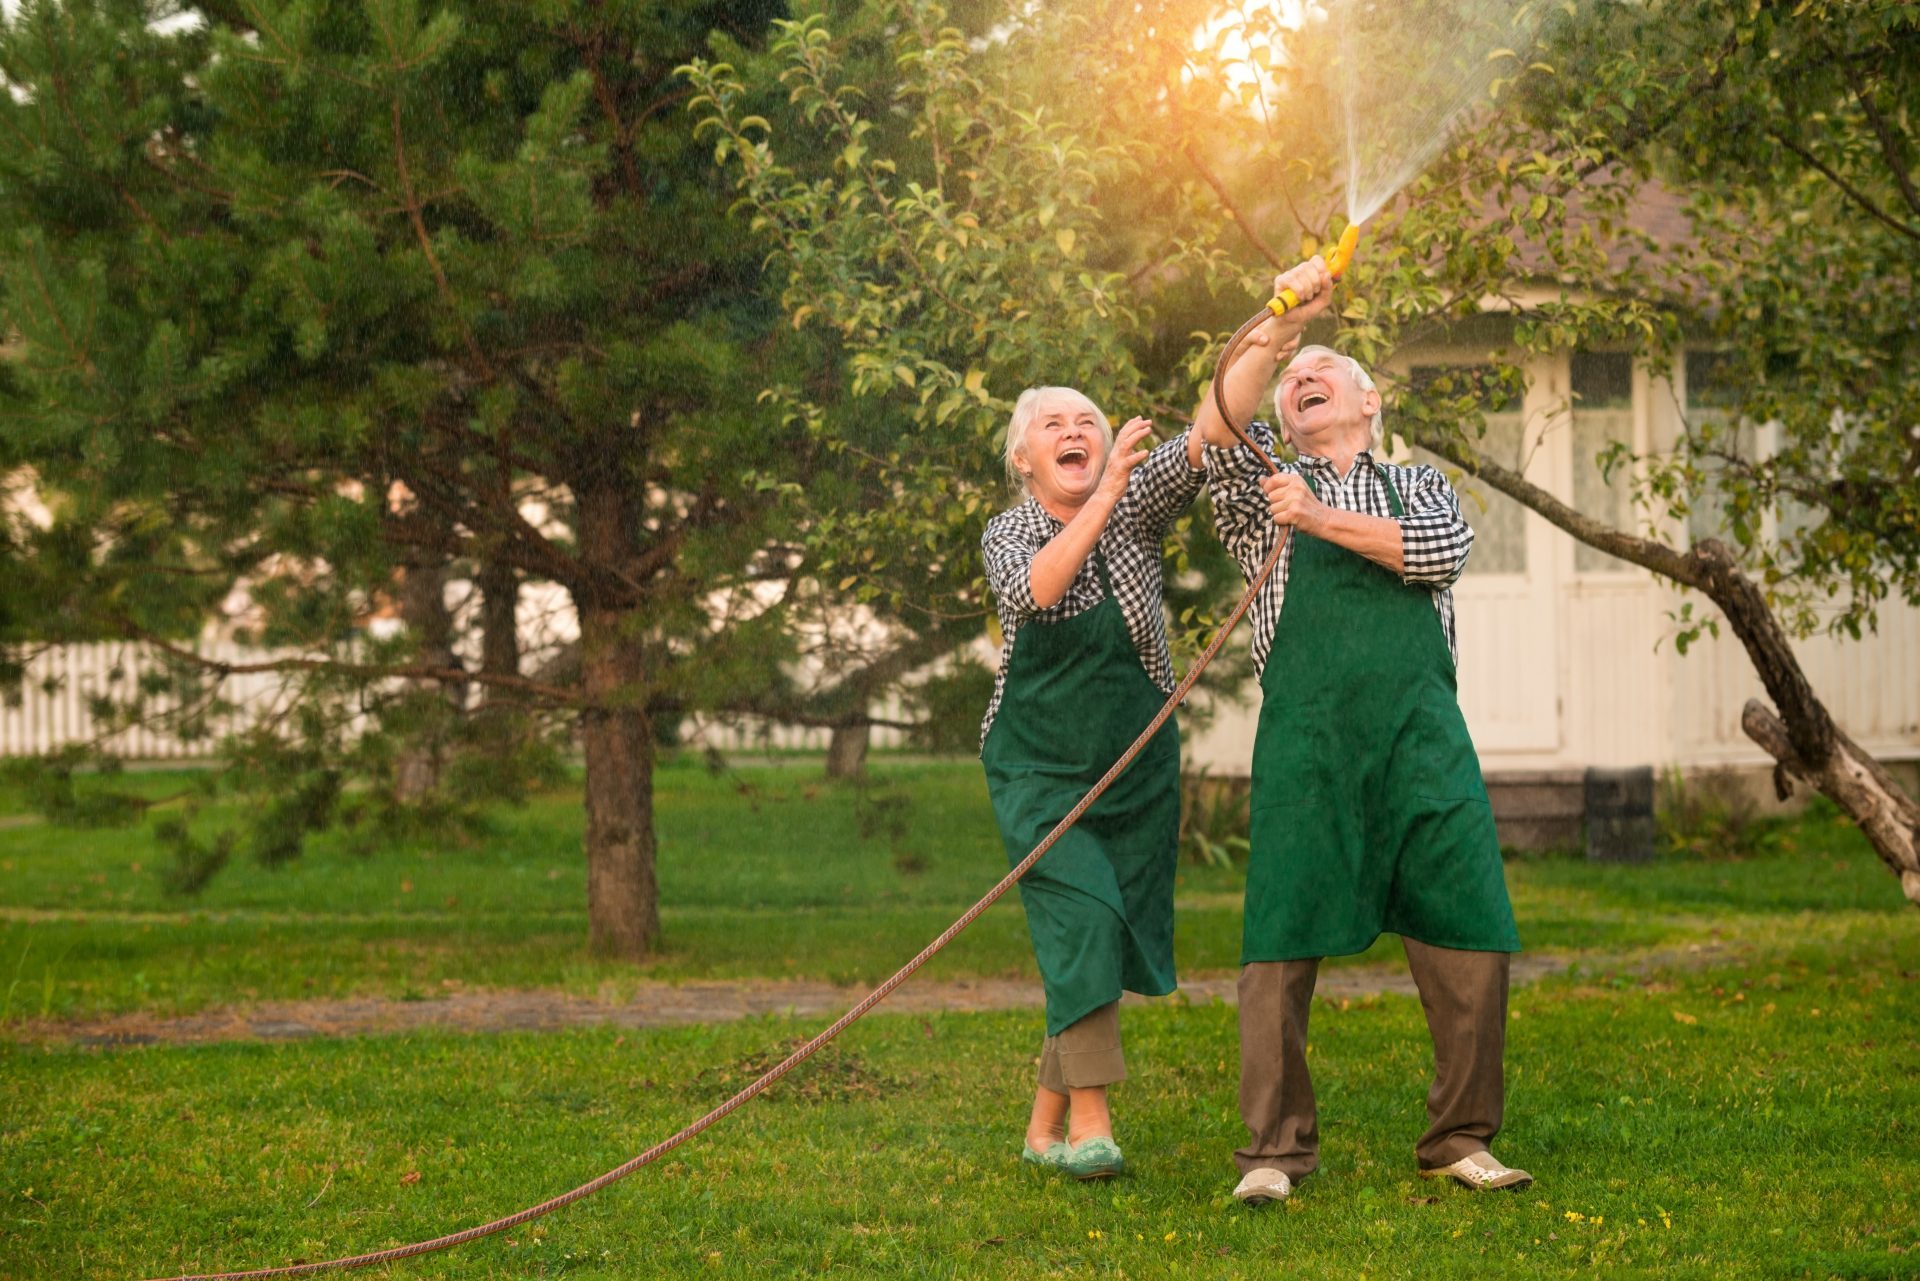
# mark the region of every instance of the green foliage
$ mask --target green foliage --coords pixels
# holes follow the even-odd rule
[[[1920,256],[1920,195],[1914,190],[1912,121],[1920,105],[1920,22],[1910,6],[1886,0],[1849,4],[1813,2],[1792,5],[1612,4],[1585,7],[1561,48],[1563,74],[1538,88],[1533,115],[1560,139],[1585,123],[1603,158],[1682,193],[1691,233],[1661,256],[1636,265],[1630,281],[1666,297],[1686,318],[1689,340],[1719,348],[1716,413],[1692,413],[1673,454],[1647,459],[1644,489],[1658,509],[1685,513],[1707,502],[1791,629],[1861,636],[1885,599],[1920,600],[1920,512],[1909,386],[1920,355],[1905,298]],[[1764,424],[1763,440],[1748,444],[1742,424]]]
[[[88,762],[84,749],[70,749],[38,757],[18,757],[0,762],[0,783],[18,789],[28,809],[50,821],[80,828],[119,827],[137,823],[151,803],[145,797],[111,786],[112,771],[85,788],[76,785],[75,772]]]
[[[1189,861],[1205,866],[1229,869],[1250,853],[1250,781],[1236,778],[1212,778],[1204,769],[1185,773],[1181,780],[1182,815],[1179,839],[1181,852]]]
[[[190,642],[238,601],[240,640],[274,649],[286,683],[260,737],[235,742],[229,785],[255,798],[236,849],[285,864],[318,825],[369,815],[369,803],[341,801],[349,779],[390,794],[395,760],[422,751],[449,767],[416,818],[435,822],[479,797],[513,793],[552,770],[551,748],[581,706],[675,709],[718,697],[711,671],[774,671],[793,649],[777,608],[761,628],[712,629],[710,594],[757,582],[790,534],[778,487],[804,482],[816,464],[741,388],[815,369],[813,353],[786,343],[759,291],[759,253],[726,218],[732,198],[680,116],[672,68],[711,42],[750,48],[779,4],[634,2],[593,9],[472,0],[432,6],[311,0],[203,6],[201,24],[153,26],[167,5],[28,2],[0,25],[0,138],[0,330],[20,339],[0,379],[0,476],[46,499],[45,526],[2,502],[0,650],[17,671],[12,645],[109,637]],[[508,686],[524,714],[498,743],[470,730],[425,688],[462,664],[415,618],[400,642],[375,643],[362,627],[416,572],[472,580],[495,570],[565,589],[596,645],[624,660],[597,688]],[[202,689],[116,697],[125,724],[189,703],[168,725],[203,734],[233,675],[181,647],[176,657]],[[637,815],[645,778],[615,783]]]
[[[992,694],[996,673],[970,656],[960,656],[948,669],[912,687],[907,693],[908,704],[918,716],[915,728],[908,733],[909,742],[917,749],[938,754],[977,755],[980,748],[980,724]]]
[[[1071,376],[1118,420],[1140,407],[1140,375],[1123,340],[1140,322],[1122,276],[1088,253],[1099,218],[1094,201],[1127,164],[1116,150],[1078,138],[1046,107],[983,81],[967,37],[937,5],[858,6],[841,27],[819,11],[778,24],[768,56],[745,64],[699,59],[681,69],[693,89],[698,132],[739,185],[749,226],[772,247],[780,301],[791,323],[845,354],[847,388],[779,383],[768,390],[792,430],[803,432],[832,459],[845,484],[787,495],[807,516],[815,567],[821,579],[870,603],[979,618],[985,610],[976,548],[986,519],[1005,503],[999,446],[1007,414],[1020,388]],[[785,90],[791,112],[777,124],[751,107],[773,82]],[[881,25],[887,60],[876,61],[865,52]]]
[[[171,863],[159,873],[161,885],[169,895],[188,897],[199,895],[230,861],[239,837],[238,829],[230,828],[218,831],[203,839],[192,831],[193,810],[185,814],[168,815],[154,825],[153,838],[157,844],[171,852]]]
[[[1724,6],[1695,0],[1562,7],[1536,52],[1497,82],[1499,110],[1474,110],[1437,159],[1373,220],[1338,301],[1332,341],[1382,372],[1412,343],[1448,339],[1495,352],[1483,376],[1512,396],[1530,355],[1574,349],[1629,350],[1663,370],[1684,345],[1726,347],[1729,400],[1642,459],[1612,445],[1606,465],[1633,475],[1649,528],[1666,539],[1688,515],[1714,514],[1791,629],[1861,632],[1890,593],[1920,601],[1920,514],[1908,398],[1916,343],[1906,308],[1920,226],[1911,163],[1920,37],[1912,7],[1897,3]],[[1344,127],[1336,93],[1346,14],[1290,27],[1276,5],[1221,21],[1217,5],[1159,0],[1114,23],[1101,5],[999,6],[993,39],[976,39],[924,0],[874,0],[781,25],[769,59],[690,66],[700,124],[782,271],[782,303],[794,326],[828,332],[847,354],[852,393],[914,423],[915,449],[877,451],[867,462],[929,507],[895,504],[866,529],[840,527],[866,555],[904,545],[961,546],[992,502],[992,439],[1012,389],[1043,381],[1078,381],[1111,410],[1193,403],[1220,333],[1262,293],[1246,266],[1270,250],[1277,268],[1341,230]],[[1387,381],[1389,430],[1421,444],[1480,446],[1488,388]],[[1413,78],[1390,58],[1435,56],[1417,37],[1446,5],[1372,6],[1353,45],[1373,81]],[[1641,220],[1648,190],[1679,193],[1691,230],[1678,244],[1656,240]],[[892,22],[898,57],[891,71],[856,62],[847,32]],[[819,388],[773,393],[810,430],[830,431]],[[743,96],[778,82],[801,112],[798,120],[750,114]],[[879,138],[870,104],[892,101],[913,128]],[[1741,422],[1773,424],[1766,449],[1741,444]],[[1357,122],[1390,134],[1432,104],[1405,102],[1406,118]],[[833,161],[808,170],[789,154],[807,147]],[[1090,91],[1059,94],[1061,76]]]
[[[1656,805],[1657,830],[1660,847],[1668,854],[1701,858],[1734,860],[1754,857],[1770,849],[1782,838],[1783,821],[1761,817],[1758,797],[1732,772],[1702,772],[1689,776],[1672,767],[1661,777]]]

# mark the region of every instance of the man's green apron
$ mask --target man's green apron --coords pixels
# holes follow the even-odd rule
[[[1028,872],[1019,887],[1046,994],[1047,1033],[1052,1036],[1129,990],[1155,996],[1173,992],[1172,893],[1180,821],[1178,732],[1171,720],[1143,750],[1132,766]],[[992,802],[1010,864],[1024,858],[1122,754],[1166,699],[1145,673],[1114,595],[1102,555],[1095,551],[1104,598],[1098,605],[1060,622],[1029,621],[1018,632],[999,707],[982,752]]]
[[[1242,964],[1357,953],[1386,931],[1445,948],[1509,952],[1520,950],[1490,806],[1458,700],[1454,666],[1430,590],[1403,584],[1397,575],[1351,551],[1296,531],[1282,611],[1261,681],[1263,699],[1254,752],[1250,855]],[[1400,499],[1383,471],[1395,518],[1402,516]]]

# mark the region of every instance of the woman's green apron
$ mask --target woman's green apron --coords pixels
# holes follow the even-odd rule
[[[1348,550],[1296,531],[1282,611],[1261,681],[1263,699],[1254,752],[1251,842],[1242,963],[1352,954],[1388,931],[1442,948],[1510,952],[1519,950],[1491,809],[1457,697],[1455,669],[1431,593]],[[1396,519],[1403,513],[1398,496],[1382,470]]]
[[[1180,821],[1178,731],[1170,720],[1123,775],[1020,881],[1020,892],[1045,989],[1048,1035],[1059,1032],[1128,990],[1154,996],[1173,992],[1172,893]],[[1145,673],[1113,593],[1103,556],[1096,549],[1095,559],[1105,597],[1098,605],[1060,622],[1029,621],[1017,631],[1001,702],[982,751],[992,803],[1010,864],[1024,858],[1121,755],[1166,699]]]

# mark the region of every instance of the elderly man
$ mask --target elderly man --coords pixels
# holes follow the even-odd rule
[[[1524,1187],[1531,1176],[1498,1163],[1487,1150],[1502,1122],[1509,955],[1519,947],[1488,799],[1456,696],[1452,593],[1473,540],[1448,481],[1432,466],[1402,467],[1380,460],[1381,398],[1360,364],[1323,347],[1307,347],[1288,363],[1275,398],[1282,438],[1299,456],[1275,477],[1232,436],[1209,397],[1195,420],[1207,443],[1208,484],[1222,539],[1250,578],[1290,527],[1293,544],[1253,605],[1253,656],[1264,694],[1253,759],[1252,826],[1239,997],[1242,1046],[1241,1110],[1251,1138],[1234,1156],[1243,1176],[1234,1196],[1252,1205],[1281,1199],[1319,1164],[1316,1108],[1306,1056],[1309,1011],[1320,957],[1362,952],[1383,932],[1400,934],[1433,1039],[1436,1072],[1427,1100],[1430,1126],[1415,1146],[1419,1172],[1479,1189]],[[1302,299],[1301,307],[1257,330],[1222,386],[1228,410],[1240,422],[1251,416],[1277,362],[1330,299],[1332,281],[1319,257],[1278,278]],[[1256,421],[1249,437],[1271,452],[1272,430]]]

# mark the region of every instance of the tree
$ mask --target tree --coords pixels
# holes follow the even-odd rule
[[[757,575],[782,541],[781,485],[804,483],[817,463],[812,445],[781,439],[769,414],[733,388],[786,377],[774,309],[758,296],[759,254],[724,216],[731,197],[678,112],[689,93],[671,73],[712,39],[751,43],[779,5],[622,0],[589,8],[457,0],[427,10],[409,0],[208,2],[184,28],[174,6],[137,0],[28,0],[0,31],[0,135],[8,140],[0,166],[0,326],[20,333],[21,356],[6,372],[0,473],[27,474],[58,508],[50,529],[15,529],[38,640],[120,635],[163,645],[214,682],[233,670],[198,661],[187,642],[230,589],[243,584],[261,615],[255,638],[298,655],[268,665],[306,680],[298,712],[237,750],[300,750],[271,784],[308,801],[278,814],[296,827],[332,814],[349,757],[370,752],[349,712],[367,700],[390,706],[396,679],[477,685],[569,717],[586,752],[590,944],[600,954],[640,957],[659,934],[651,794],[656,712],[688,703],[717,672],[762,669],[783,653],[777,625],[715,632],[709,595]],[[582,641],[577,677],[556,685],[512,671],[502,623],[489,624],[488,658],[472,670],[418,645],[371,646],[350,624],[408,565],[427,576],[452,562],[476,565],[502,618],[513,578],[559,583],[577,611]]]
[[[1493,84],[1506,109],[1469,109],[1433,162],[1375,219],[1341,299],[1334,341],[1378,369],[1406,344],[1501,308],[1500,357],[1473,375],[1390,388],[1390,428],[1532,508],[1574,537],[1708,597],[1748,651],[1774,705],[1748,707],[1746,728],[1781,763],[1775,779],[1812,784],[1855,819],[1911,897],[1920,902],[1920,808],[1836,726],[1794,660],[1789,640],[1823,624],[1858,636],[1890,594],[1920,604],[1920,463],[1907,391],[1914,365],[1915,165],[1916,16],[1896,3],[1729,6],[1673,0],[1582,8],[1527,59],[1524,40],[1485,54],[1514,68]],[[901,81],[888,87],[921,121],[901,148],[869,147],[872,95],[844,75],[833,26],[817,12],[777,26],[775,71],[696,63],[697,109],[787,275],[783,303],[796,325],[824,325],[846,346],[854,394],[908,405],[917,449],[943,466],[888,467],[904,494],[986,499],[979,467],[1002,407],[989,393],[1046,369],[1129,403],[1192,404],[1217,336],[1169,321],[1210,298],[1216,326],[1239,318],[1270,272],[1340,229],[1345,199],[1337,72],[1355,66],[1385,85],[1415,85],[1427,34],[1460,17],[1450,0],[1368,9],[1367,62],[1354,62],[1355,6],[1335,4],[1331,21],[1291,22],[1284,9],[1253,8],[1235,30],[1207,3],[1004,5],[992,38],[970,40],[924,0],[873,0],[898,23]],[[1665,363],[1687,336],[1725,339],[1745,379],[1723,419],[1693,423],[1673,454],[1637,459],[1616,447],[1605,461],[1638,475],[1647,528],[1619,529],[1530,484],[1484,446],[1482,404],[1521,387],[1524,355],[1606,343]],[[1694,239],[1678,253],[1633,226],[1633,203],[1653,181],[1687,190]],[[783,132],[743,105],[777,73],[808,125]],[[1778,422],[1783,446],[1764,458],[1735,446],[1732,423]],[[838,180],[804,179],[786,153],[825,145]],[[1416,143],[1430,103],[1408,102],[1409,119],[1362,121]],[[1721,537],[1686,538],[1688,513],[1716,515]],[[1677,642],[1718,620],[1687,612]],[[1759,519],[1789,501],[1793,521]]]
[[[1776,760],[1775,785],[1783,799],[1796,779],[1829,797],[1857,822],[1910,899],[1920,904],[1920,806],[1836,724],[1796,660],[1789,641],[1822,628],[1859,638],[1889,597],[1920,604],[1920,450],[1909,391],[1919,350],[1908,307],[1920,261],[1920,213],[1911,122],[1920,98],[1920,18],[1905,4],[1603,5],[1584,12],[1551,53],[1564,74],[1532,86],[1525,121],[1552,145],[1533,190],[1551,200],[1602,173],[1610,184],[1656,179],[1686,190],[1692,237],[1611,286],[1640,289],[1698,336],[1720,340],[1728,367],[1725,413],[1692,418],[1672,455],[1635,459],[1618,450],[1609,464],[1638,466],[1644,504],[1670,518],[1713,511],[1725,536],[1687,542],[1676,530],[1622,531],[1586,517],[1454,446],[1446,451],[1577,538],[1706,595],[1746,650],[1773,704],[1749,702],[1742,726]],[[1776,446],[1762,455],[1742,442],[1742,424],[1770,423]],[[1537,340],[1580,341],[1590,330],[1549,328]]]

